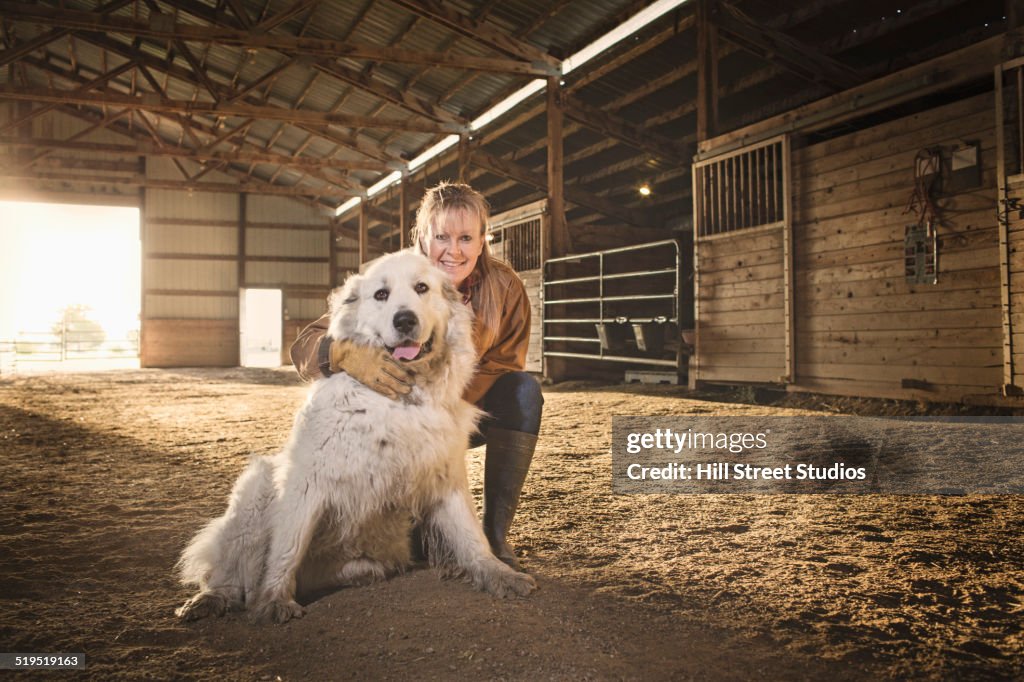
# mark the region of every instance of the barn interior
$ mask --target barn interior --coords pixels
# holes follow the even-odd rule
[[[27,202],[137,210],[139,280],[136,328],[100,330],[71,290],[60,317],[27,330],[0,310],[0,413],[5,443],[1,573],[11,585],[0,626],[6,651],[84,650],[97,677],[239,677],[736,678],[1010,678],[1024,674],[1022,555],[1012,530],[1022,519],[1021,497],[616,496],[606,489],[611,414],[799,412],[713,402],[724,395],[791,395],[794,405],[837,412],[1009,414],[1023,406],[1017,242],[1024,233],[1024,44],[1019,0],[655,0],[486,0],[443,3],[433,0],[0,0],[0,230],[13,229],[15,205]],[[174,623],[173,561],[199,519],[216,515],[247,455],[279,447],[304,390],[287,365],[290,341],[324,311],[328,293],[374,257],[408,246],[421,195],[442,180],[467,181],[489,198],[489,248],[518,271],[530,293],[533,315],[527,369],[546,380],[547,415],[517,537],[543,588],[531,602],[499,603],[415,572],[386,584],[327,596],[285,633],[252,629],[242,616],[191,627]],[[127,260],[99,242],[92,251],[53,235],[49,247],[106,272]],[[99,374],[68,373],[71,359],[129,360],[138,369]],[[33,285],[12,284],[4,299],[32,301]],[[24,258],[3,231],[5,270]],[[480,453],[470,452],[475,494],[480,492]],[[45,273],[56,261],[45,256],[23,267]]]

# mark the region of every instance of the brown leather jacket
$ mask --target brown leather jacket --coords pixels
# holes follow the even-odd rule
[[[531,314],[530,302],[522,281],[507,264],[492,259],[489,277],[497,278],[502,296],[502,312],[500,326],[495,330],[481,328],[479,319],[474,320],[474,343],[477,351],[478,363],[476,374],[462,397],[470,403],[478,403],[499,377],[506,373],[524,370],[529,341]],[[290,349],[290,356],[300,376],[307,381],[322,377],[317,358],[319,345],[329,325],[329,313],[325,315],[302,330]],[[476,301],[471,297],[470,302],[476,311]]]

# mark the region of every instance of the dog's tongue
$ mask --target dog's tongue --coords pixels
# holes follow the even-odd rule
[[[396,346],[392,354],[395,359],[402,360],[412,360],[419,354],[421,345],[417,343],[411,343],[407,345]]]

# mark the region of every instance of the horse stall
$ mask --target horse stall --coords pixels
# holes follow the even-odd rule
[[[0,0],[0,477],[0,669],[57,669],[81,679],[710,679],[1024,679],[1024,497],[1020,245],[1024,229],[1024,14],[1017,0],[911,0],[899,7],[851,0],[597,0],[587,3],[279,0]],[[499,599],[417,561],[389,580],[303,595],[304,617],[274,626],[243,610],[185,623],[174,612],[195,590],[178,582],[176,563],[191,537],[224,510],[234,482],[253,456],[280,452],[311,389],[291,366],[290,346],[324,312],[330,293],[380,255],[411,247],[423,192],[443,181],[468,182],[490,202],[486,249],[520,274],[531,306],[525,369],[540,383],[544,403],[539,438],[509,539],[539,589],[525,598]],[[108,242],[93,209],[131,209],[125,242]],[[470,492],[482,517],[487,449],[467,449]],[[115,297],[129,301],[116,327],[104,305]]]

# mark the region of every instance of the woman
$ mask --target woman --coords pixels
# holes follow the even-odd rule
[[[520,570],[515,554],[506,539],[534,452],[539,431],[543,402],[539,384],[524,370],[530,330],[530,303],[521,280],[510,267],[490,255],[485,231],[490,208],[482,195],[465,184],[444,182],[426,192],[418,210],[413,235],[416,247],[447,274],[475,313],[474,338],[479,368],[463,397],[490,414],[481,425],[481,435],[473,438],[472,447],[486,443],[484,498],[484,531],[496,556],[515,569]],[[410,372],[383,349],[362,347],[326,336],[330,316],[326,316],[304,329],[291,348],[291,357],[300,375],[309,380],[343,371],[375,390],[394,399],[412,390]]]

